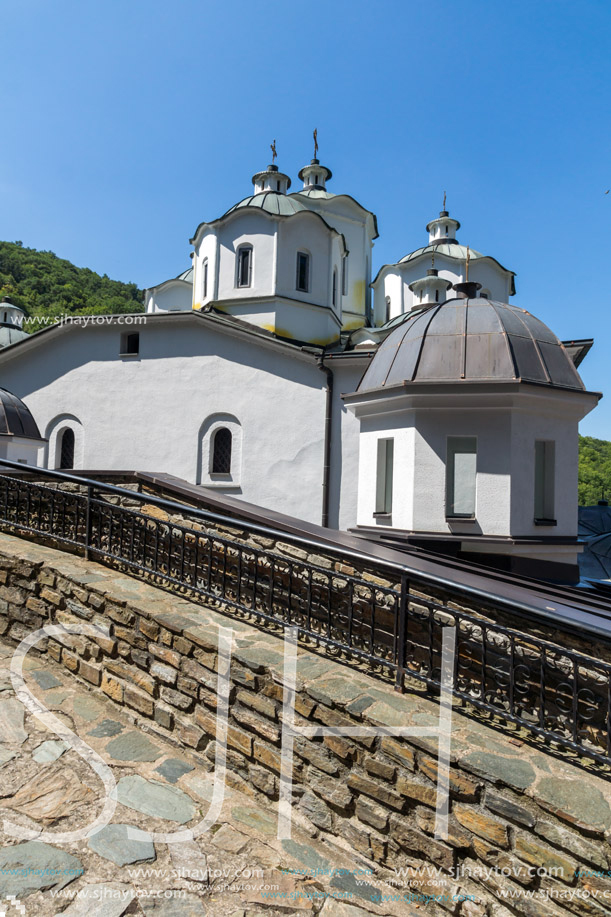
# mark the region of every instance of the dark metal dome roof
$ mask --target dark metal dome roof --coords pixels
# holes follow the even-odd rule
[[[30,411],[24,402],[8,391],[0,388],[0,435],[13,435],[41,439],[40,433],[36,423]]]
[[[288,215],[309,209],[304,204],[296,199],[292,195],[288,196],[280,192],[265,191],[248,197],[237,203],[226,212],[225,216],[237,210],[245,208],[255,208],[264,210],[271,214]]]
[[[418,312],[396,328],[382,343],[359,385],[359,391],[373,390],[409,382],[531,382],[583,391],[585,387],[563,345],[548,327],[528,312],[514,306],[481,298],[457,298]]]

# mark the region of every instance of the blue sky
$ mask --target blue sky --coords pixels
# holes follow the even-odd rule
[[[328,0],[324,3],[166,0],[52,0],[2,0],[2,48],[0,176],[0,238],[44,249],[117,279],[152,285],[189,267],[189,238],[199,221],[216,217],[251,191],[250,176],[269,162],[271,141],[276,138],[280,164],[298,188],[297,172],[312,156],[311,133],[318,127],[321,160],[335,173],[329,190],[350,193],[377,214],[381,236],[374,249],[374,270],[424,243],[424,224],[438,212],[446,189],[449,209],[462,223],[459,240],[495,257],[518,274],[516,303],[538,315],[563,339],[593,337],[597,340],[581,371],[589,389],[605,391],[608,381],[611,192],[610,70],[611,8],[607,0],[515,2],[379,0]],[[582,432],[611,440],[611,385],[606,399],[582,425]]]

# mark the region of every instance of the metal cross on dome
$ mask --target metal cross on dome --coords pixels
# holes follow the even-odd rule
[[[276,142],[275,138],[270,146],[272,153],[272,163],[274,163],[277,157]]]
[[[317,133],[317,129],[314,129],[313,133],[314,145],[314,159],[317,159],[318,148]]]

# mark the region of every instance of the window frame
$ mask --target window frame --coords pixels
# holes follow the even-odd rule
[[[477,475],[478,453],[478,437],[471,435],[448,435],[446,439],[445,494],[445,519],[451,521],[467,521],[476,519],[477,505]],[[471,478],[466,495],[457,496],[457,478],[456,455],[474,455],[473,467],[467,470]],[[465,500],[469,500],[473,507],[469,512],[459,512],[454,509],[457,503],[461,503]],[[474,448],[465,448],[469,445]]]
[[[59,442],[58,443],[59,461],[57,465],[58,470],[66,470],[75,468],[76,440],[75,432],[71,426],[65,426],[59,433],[58,438]],[[72,460],[71,464],[64,464],[64,441],[67,435],[68,433],[71,438],[71,442],[70,447]]]
[[[120,345],[120,349],[119,356],[124,357],[136,357],[140,355],[140,332],[129,331],[121,332]]]
[[[383,517],[388,518],[392,515],[394,463],[394,437],[381,437],[377,440],[376,471],[376,478],[375,509],[373,514],[375,518]]]
[[[205,300],[208,295],[208,270],[209,260],[206,256],[202,263],[202,299]]]
[[[311,257],[310,253],[304,250],[298,250],[296,257],[296,290],[299,292],[309,293],[311,285],[310,283],[311,269]],[[300,286],[300,267],[301,259],[305,259],[305,286]]]
[[[230,428],[224,425],[220,425],[214,431],[211,438],[210,459],[210,477],[216,479],[230,479],[232,466],[233,452],[233,434]],[[220,447],[225,449],[228,453],[228,467],[218,468],[216,463],[220,464],[220,459],[224,456],[217,456],[217,441],[222,434],[226,434],[230,437],[228,446]]]
[[[534,498],[533,503],[534,525],[557,525],[555,515],[555,487],[556,459],[555,440],[536,440],[534,455]]]
[[[251,243],[240,244],[236,252],[236,266],[235,287],[241,289],[251,288],[253,284],[254,249]],[[244,283],[240,282],[242,275],[242,258],[248,252],[248,282]]]

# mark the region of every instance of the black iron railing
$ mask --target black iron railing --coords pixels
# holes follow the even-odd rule
[[[611,665],[454,607],[431,596],[430,584],[419,582],[398,564],[385,564],[369,556],[207,511],[79,477],[38,469],[35,473],[49,477],[52,484],[0,474],[0,529],[49,540],[56,545],[82,549],[86,555],[189,595],[220,603],[221,607],[276,629],[296,624],[302,637],[314,642],[347,661],[365,664],[403,688],[407,679],[434,692],[439,688],[443,629],[452,626],[456,631],[454,694],[464,703],[600,763],[611,764]],[[232,524],[236,529],[309,548],[323,559],[318,563],[282,552],[255,546],[247,538],[233,538],[226,530]],[[160,519],[132,507],[135,503],[155,504],[165,511]],[[205,519],[202,528],[173,521],[171,514]],[[467,598],[458,592],[450,599],[464,604]],[[19,466],[0,460],[0,465]]]

